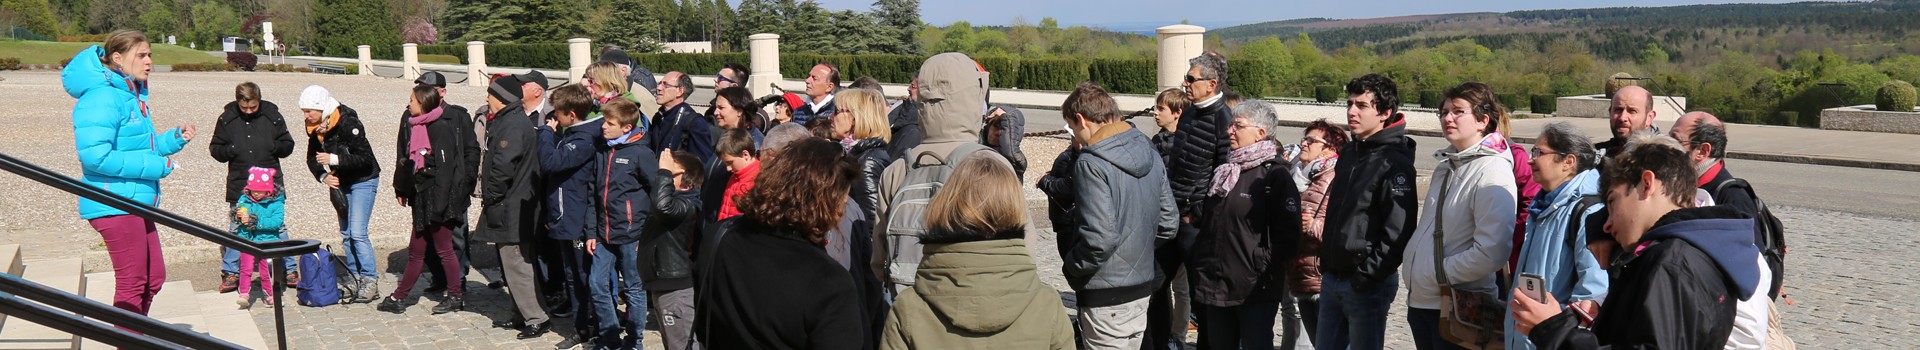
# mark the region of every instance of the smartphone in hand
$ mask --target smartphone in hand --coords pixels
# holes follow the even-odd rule
[[[1545,281],[1541,275],[1534,273],[1521,273],[1518,278],[1517,284],[1522,292],[1537,302],[1544,302],[1546,299]]]

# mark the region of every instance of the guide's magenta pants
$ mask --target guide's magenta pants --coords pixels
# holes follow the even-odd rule
[[[113,301],[115,307],[143,315],[147,315],[155,295],[159,292],[166,279],[165,267],[155,223],[135,215],[116,215],[89,220],[89,224],[102,236],[108,249],[115,274],[115,291]]]

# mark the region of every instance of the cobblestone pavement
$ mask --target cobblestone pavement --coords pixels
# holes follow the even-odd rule
[[[1920,348],[1920,313],[1913,307],[1892,301],[1920,294],[1920,251],[1911,247],[1920,246],[1920,221],[1831,210],[1833,204],[1814,209],[1794,204],[1823,194],[1796,193],[1769,199],[1789,229],[1792,248],[1787,286],[1794,304],[1781,307],[1788,332],[1805,348],[1878,349]],[[411,84],[395,79],[267,73],[156,73],[153,102],[157,125],[198,124],[201,136],[174,158],[182,167],[164,181],[162,208],[205,222],[220,222],[224,209],[224,165],[213,162],[204,149],[220,106],[229,100],[232,85],[247,79],[262,85],[267,100],[280,104],[283,115],[299,120],[293,97],[309,83],[325,83],[341,101],[361,111],[375,149],[392,150],[403,93]],[[402,315],[377,312],[369,304],[314,308],[290,306],[286,309],[291,344],[300,349],[443,348],[480,349],[509,348],[547,348],[563,339],[557,334],[526,341],[512,339],[515,332],[490,328],[491,321],[511,317],[510,303],[501,290],[486,289],[480,274],[469,274],[469,311],[446,315],[429,315],[437,299],[425,298]],[[0,104],[7,113],[0,129],[0,151],[66,174],[78,174],[69,119],[73,99],[61,92],[57,72],[0,72]],[[0,173],[0,238],[0,244],[26,244],[28,260],[85,254],[94,271],[103,271],[106,261],[97,235],[74,215],[74,197],[45,188],[17,176]],[[294,236],[338,244],[334,218],[321,196],[322,186],[312,181],[288,181],[291,194],[289,217]],[[191,279],[201,290],[216,286],[210,243],[162,228],[172,280]],[[387,252],[383,272],[398,273],[408,218],[390,199],[379,200],[370,230],[379,252]],[[1056,139],[1031,139],[1026,142],[1030,185],[1066,143]],[[1037,246],[1042,279],[1064,292],[1066,288],[1049,231]],[[1388,348],[1411,349],[1404,320],[1404,290],[1390,313]],[[474,106],[480,101],[480,88],[450,85],[453,102]],[[253,311],[258,325],[272,343],[273,323],[270,308],[259,308]],[[1902,189],[1885,189],[1897,203],[1915,197]],[[487,266],[490,253],[476,248],[476,266]],[[391,291],[395,277],[382,278],[381,292]],[[296,156],[286,165],[293,170],[305,169]],[[658,334],[649,331],[648,346],[657,348]],[[294,128],[298,150],[304,150],[304,137]],[[383,165],[390,172],[392,160],[382,156]],[[1845,167],[1819,171],[1854,172]]]

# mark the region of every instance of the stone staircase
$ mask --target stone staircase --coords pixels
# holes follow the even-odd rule
[[[233,295],[219,294],[215,291],[196,293],[191,282],[182,280],[165,283],[153,303],[150,317],[191,331],[210,335],[244,347],[260,349],[269,347],[249,311],[238,309]],[[111,305],[115,285],[112,271],[85,273],[81,258],[22,261],[20,245],[0,245],[0,267],[7,273],[87,298],[105,305]],[[109,345],[22,320],[12,320],[0,314],[0,349],[112,349]],[[256,302],[255,307],[261,312],[271,312],[264,302]]]

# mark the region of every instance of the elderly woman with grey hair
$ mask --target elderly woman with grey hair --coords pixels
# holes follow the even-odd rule
[[[1228,133],[1232,148],[1227,162],[1215,168],[1203,207],[1209,215],[1193,223],[1201,228],[1190,253],[1188,277],[1192,290],[1191,297],[1201,324],[1200,343],[1202,348],[1273,348],[1275,314],[1284,307],[1288,313],[1283,326],[1283,348],[1293,348],[1300,336],[1286,279],[1287,265],[1302,230],[1298,191],[1286,160],[1278,156],[1277,112],[1267,102],[1249,99],[1235,107]]]
[[[1583,131],[1569,123],[1560,122],[1547,125],[1530,151],[1532,175],[1545,191],[1527,209],[1530,214],[1525,240],[1518,252],[1515,276],[1530,274],[1541,276],[1545,289],[1556,300],[1568,300],[1591,316],[1598,311],[1597,301],[1605,298],[1609,285],[1608,274],[1586,245],[1590,236],[1605,234],[1601,227],[1585,219],[1604,208],[1597,167],[1599,156],[1590,139]],[[1525,335],[1517,332],[1506,332],[1506,349],[1520,350],[1536,348]],[[1505,329],[1512,329],[1515,320],[1508,314]]]

